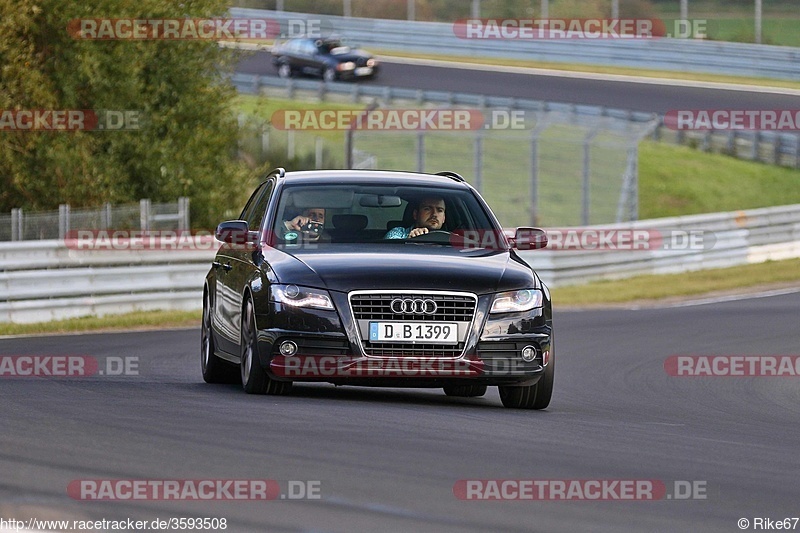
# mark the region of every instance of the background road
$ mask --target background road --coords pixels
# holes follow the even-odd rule
[[[800,378],[680,378],[667,376],[662,365],[670,354],[798,355],[800,294],[794,294],[678,308],[555,312],[558,364],[553,402],[546,412],[504,410],[494,388],[482,399],[452,399],[439,390],[338,388],[328,385],[299,385],[289,397],[247,396],[236,386],[202,384],[199,367],[199,331],[187,330],[1,339],[0,355],[91,355],[99,358],[132,356],[140,359],[140,376],[76,378],[0,378],[0,518],[146,518],[182,516],[227,517],[230,531],[737,531],[738,518],[800,516]],[[71,480],[88,479],[229,479],[320,480],[322,500],[299,502],[83,502],[70,499],[65,489]],[[706,481],[706,500],[495,502],[459,501],[452,493],[457,479],[658,479],[671,488],[674,480]]]
[[[394,63],[384,60],[379,77],[372,81],[360,82],[395,87],[468,93],[610,107],[635,111],[665,113],[670,110],[685,109],[795,109],[800,107],[800,96],[759,92],[676,86],[646,83],[595,80],[521,73],[497,72]],[[255,52],[240,62],[236,71],[243,73],[276,76],[276,71],[267,52]]]

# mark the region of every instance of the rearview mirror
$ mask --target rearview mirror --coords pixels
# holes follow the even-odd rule
[[[360,206],[365,207],[398,207],[402,205],[401,198],[398,196],[388,195],[368,194],[361,197],[359,201]]]

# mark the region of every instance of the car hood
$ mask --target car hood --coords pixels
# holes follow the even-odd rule
[[[513,252],[497,250],[460,250],[452,247],[411,244],[388,244],[370,247],[341,245],[321,248],[315,251],[305,250],[288,253],[274,250],[279,256],[267,261],[279,282],[323,288],[334,291],[347,292],[354,290],[403,289],[427,289],[465,291],[480,294],[538,286],[538,280],[528,265]]]

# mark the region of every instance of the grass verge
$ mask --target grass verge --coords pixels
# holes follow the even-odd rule
[[[733,291],[784,283],[797,283],[800,287],[800,259],[791,259],[718,269],[713,269],[677,274],[639,276],[622,280],[593,282],[588,284],[561,287],[552,289],[552,298],[556,306],[587,306],[607,304],[646,301],[656,302],[667,298],[696,296],[724,291]]]
[[[199,326],[202,312],[198,311],[158,311],[136,312],[125,314],[100,317],[92,316],[48,322],[25,324],[0,323],[0,335],[22,335],[68,333],[109,330],[129,330],[158,328],[163,329],[179,327]]]

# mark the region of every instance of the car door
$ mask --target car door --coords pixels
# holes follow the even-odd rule
[[[258,253],[255,245],[223,244],[215,259],[221,265],[217,269],[217,296],[216,305],[220,332],[223,337],[220,348],[237,356],[240,337],[240,327],[242,300],[245,286],[254,269],[253,254]],[[240,216],[241,219],[247,221],[250,230],[261,234],[261,228],[266,210],[274,185],[274,180],[267,180],[256,190]]]
[[[315,75],[320,75],[322,62],[316,46],[314,40],[303,40],[301,46],[301,54],[303,59],[304,71],[305,73]]]

